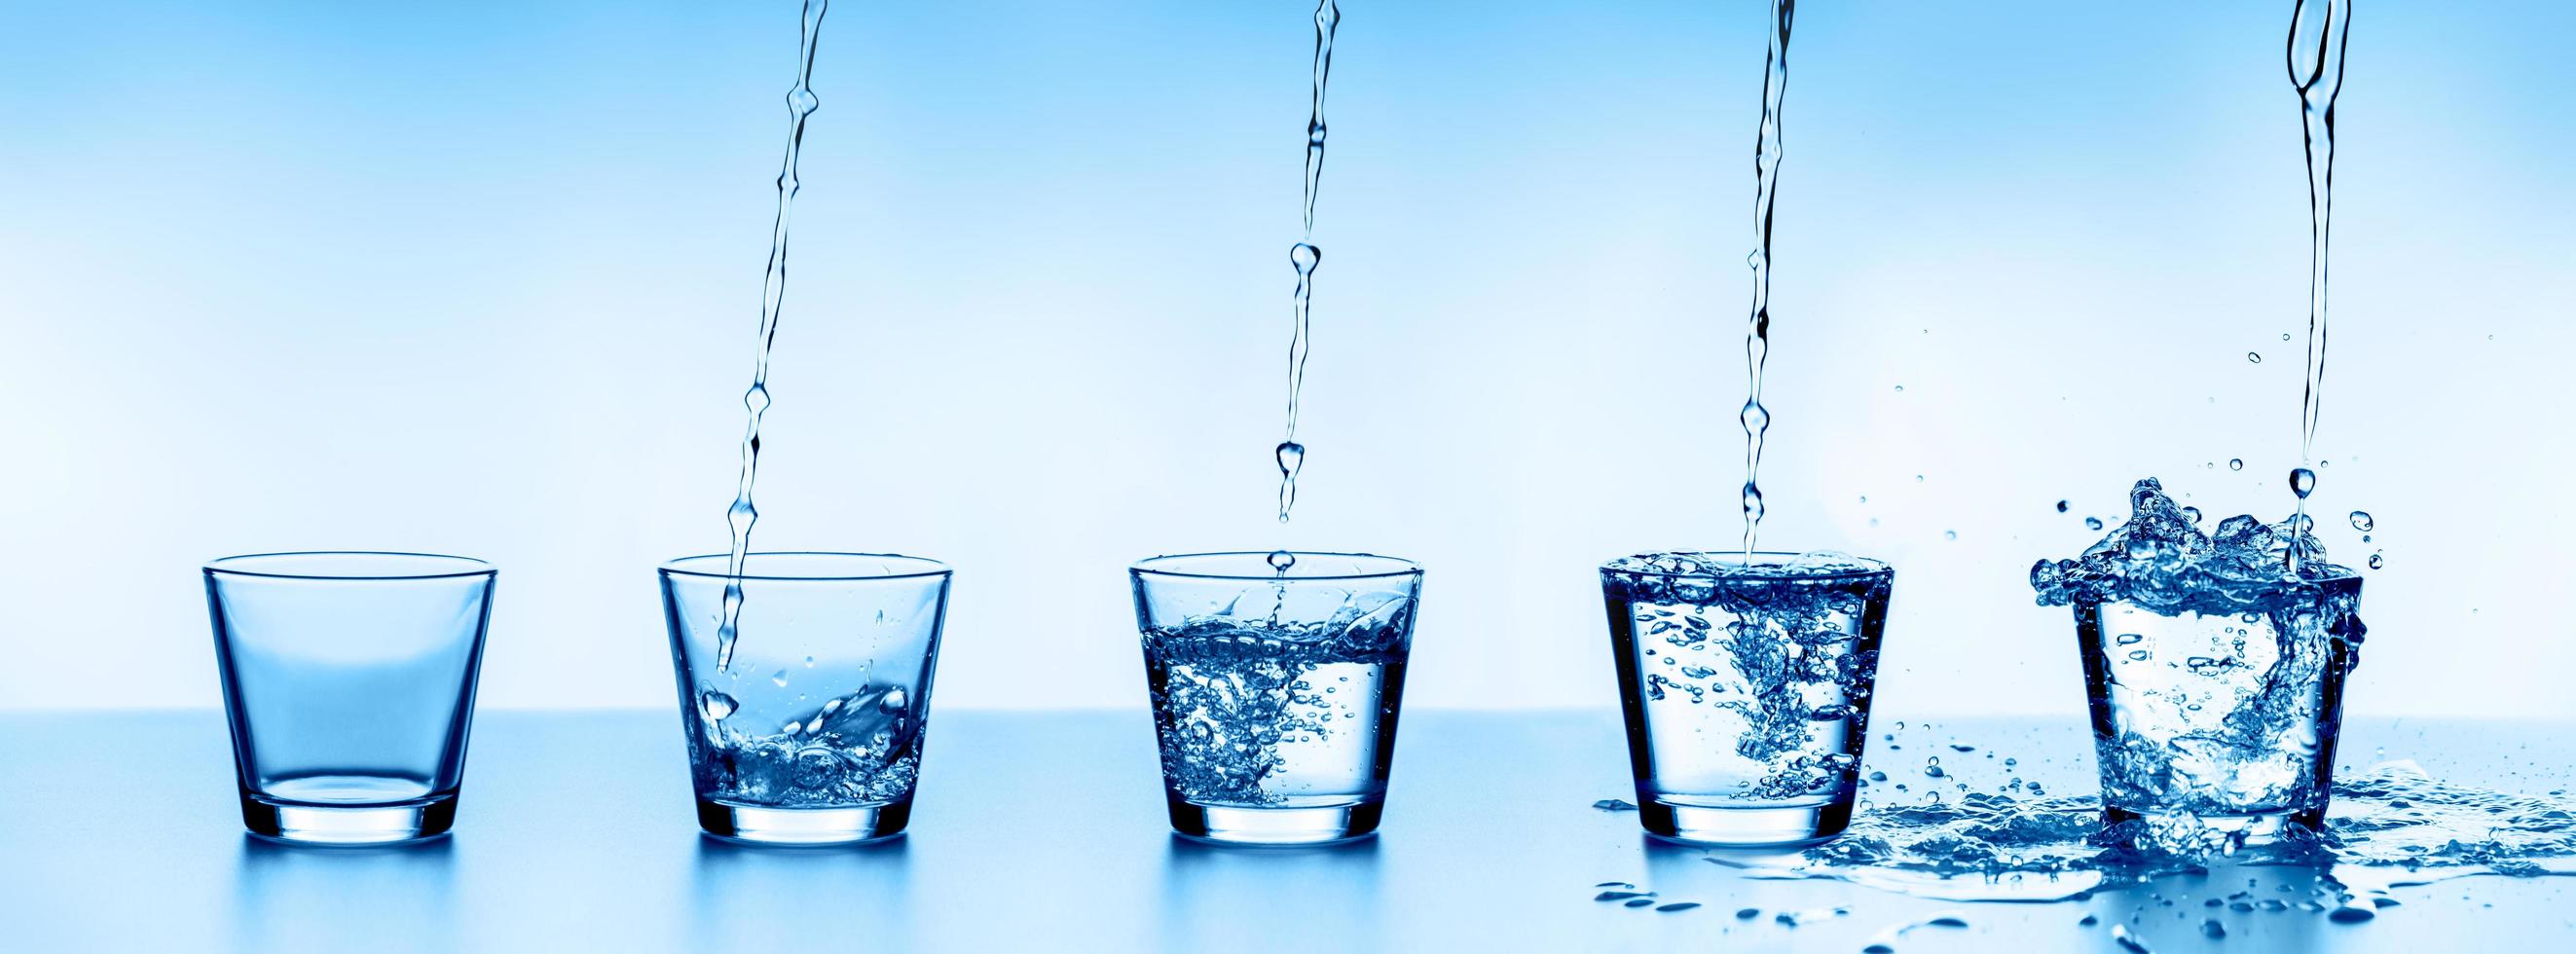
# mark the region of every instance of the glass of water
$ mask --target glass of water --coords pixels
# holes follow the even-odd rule
[[[322,844],[383,844],[445,835],[453,822],[496,570],[486,562],[462,557],[386,552],[304,552],[233,556],[211,561],[202,568],[233,742],[243,822],[254,835],[290,842]]]
[[[2159,839],[2200,836],[2235,845],[2273,841],[2290,825],[2318,828],[2328,802],[2345,676],[2356,665],[2365,628],[2357,615],[2362,579],[2345,572],[2308,580],[2237,584],[2230,589],[2231,606],[2206,612],[2180,607],[2164,613],[2125,601],[2076,600],[2072,606],[2087,682],[2107,827],[2145,820]]]
[[[708,835],[751,843],[789,845],[848,844],[901,834],[913,801],[933,676],[952,571],[939,561],[889,554],[770,552],[749,554],[739,577],[729,574],[727,554],[670,560],[659,571],[701,827]],[[734,627],[726,626],[729,605],[739,610]]]
[[[1832,553],[1671,552],[1633,556],[1606,562],[1601,574],[1641,823],[1653,835],[1690,843],[1732,847],[1784,847],[1820,843],[1842,832],[1850,820],[1894,572],[1882,562]]]
[[[1424,571],[1411,561],[1366,554],[1237,552],[1154,557],[1132,565],[1131,579],[1172,824],[1181,835],[1225,844],[1310,845],[1360,838],[1376,831],[1388,784],[1403,679]]]

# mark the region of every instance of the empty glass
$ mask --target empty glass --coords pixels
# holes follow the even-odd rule
[[[670,560],[659,571],[701,826],[711,836],[763,844],[842,844],[899,835],[909,817],[952,571],[937,561],[889,554],[772,552],[749,554],[741,577],[729,576],[725,554]],[[723,629],[728,588],[739,586],[739,621],[728,661]]]
[[[244,823],[253,834],[291,842],[376,845],[431,837],[447,833],[453,822],[496,569],[464,557],[382,552],[303,552],[226,557],[206,564],[203,572],[232,735]]]
[[[1851,815],[1894,572],[1881,562],[1832,553],[1690,552],[1639,555],[1611,561],[1600,569],[1642,826],[1656,837],[1735,848],[1821,843],[1843,831]]]
[[[1365,837],[1379,825],[1390,769],[1402,686],[1423,572],[1411,561],[1365,554],[1240,552],[1155,557],[1132,565],[1131,579],[1164,771],[1170,823],[1183,836],[1236,844],[1315,844]]]
[[[2236,584],[2227,593],[2240,604],[2208,613],[2182,609],[2166,615],[2128,602],[2077,601],[2072,605],[2088,686],[2106,826],[2144,819],[2156,823],[2160,838],[2207,836],[2239,844],[2271,840],[2289,823],[2316,829],[2327,806],[2345,675],[2355,666],[2364,629],[2356,613],[2362,580],[2354,574],[2313,580]]]

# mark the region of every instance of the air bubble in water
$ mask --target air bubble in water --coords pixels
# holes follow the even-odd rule
[[[2364,511],[2356,510],[2351,513],[2349,518],[2352,526],[2357,530],[2367,533],[2375,529],[2375,522],[2371,514]]]

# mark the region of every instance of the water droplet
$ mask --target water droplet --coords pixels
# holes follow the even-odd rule
[[[2213,918],[2204,920],[2200,926],[2201,931],[2205,937],[2216,939],[2222,939],[2228,935],[2223,924],[2219,921]]]
[[[2356,923],[2371,920],[2375,917],[2375,912],[2371,907],[2360,905],[2344,905],[2331,910],[2327,915],[2329,920],[2340,923]]]
[[[2384,560],[2382,554],[2374,553],[2368,559],[2367,564],[2370,569],[2381,569],[2384,565]]]
[[[2070,507],[2069,501],[2061,499],[2055,503],[2056,512],[2065,513],[2069,511]]]
[[[1944,532],[1945,539],[1952,541],[1957,540],[1957,534],[1955,530],[1949,530]]]
[[[2203,518],[2203,513],[2196,507],[2191,507],[2187,506],[2181,509],[2183,514],[2189,522],[2195,525],[2199,524]]]
[[[1923,475],[1919,474],[1915,476],[1915,480],[1919,483],[1924,482],[1925,479]]]
[[[710,721],[720,721],[728,717],[736,710],[737,704],[733,698],[726,694],[711,688],[703,689],[700,698],[701,711]]]
[[[2132,633],[2119,634],[2114,638],[2119,645],[2133,645],[2141,641],[2145,638],[2142,634]]]
[[[789,681],[786,669],[780,669],[773,673],[771,680],[774,684],[782,688],[786,687]]]
[[[1904,392],[1905,388],[1902,384],[1894,385],[1894,391],[1898,393]]]
[[[2232,471],[2241,471],[2245,465],[2241,458],[2233,458],[2228,461],[2228,465]]]
[[[2250,363],[2259,364],[2263,361],[2260,353],[2248,351],[2247,356]]]
[[[891,714],[903,712],[907,704],[907,695],[901,687],[895,687],[886,692],[879,702],[880,711]]]
[[[2375,522],[2371,514],[2364,511],[2356,510],[2351,513],[2349,518],[2352,526],[2357,530],[2367,533],[2375,529]]]
[[[2288,341],[2292,340],[2292,334],[2284,332],[2281,336],[2281,341]]]
[[[2144,661],[2151,657],[2148,650],[2133,650],[2128,654],[2128,658],[2134,661]]]
[[[1757,908],[1748,907],[1737,910],[1734,916],[1739,919],[1748,920],[1758,917],[1762,912]]]
[[[803,664],[808,668],[815,666],[815,658],[809,655],[803,658]]]
[[[2289,476],[2290,486],[2296,496],[2303,500],[2310,496],[2315,486],[2316,478],[2314,472],[2304,467],[2292,469]]]
[[[1297,562],[1294,554],[1285,550],[1278,550],[1268,555],[1267,560],[1268,564],[1281,574],[1285,574]]]
[[[2104,522],[2097,517],[2089,516],[2084,519],[2084,524],[2088,530],[2097,531],[2102,530],[2104,526]]]
[[[1654,909],[1660,913],[1670,913],[1690,910],[1700,907],[1701,903],[1693,902],[1677,902],[1659,905]]]

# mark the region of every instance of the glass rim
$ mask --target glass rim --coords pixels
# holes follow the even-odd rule
[[[1215,551],[1196,553],[1164,554],[1137,560],[1129,566],[1130,575],[1243,582],[1288,581],[1298,582],[1383,579],[1424,576],[1424,568],[1410,559],[1359,552],[1288,550],[1284,551]],[[1257,573],[1195,572],[1156,566],[1167,561],[1205,560],[1215,558],[1247,557],[1261,559],[1267,569],[1266,557],[1278,552],[1287,552],[1302,562],[1307,558],[1350,558],[1368,561],[1382,561],[1392,567],[1383,571],[1298,575],[1292,566],[1289,574],[1282,576],[1272,569]]]
[[[1625,556],[1603,561],[1599,568],[1600,572],[1671,579],[1835,580],[1863,578],[1893,574],[1893,566],[1885,561],[1846,553],[1836,553],[1843,559],[1859,565],[1815,568],[1808,571],[1767,576],[1740,575],[1720,572],[1680,572],[1614,565],[1620,561],[1643,556],[1680,555],[1711,561],[1735,558],[1734,567],[1744,568],[1777,566],[1786,569],[1788,564],[1813,551],[1733,550],[1711,551],[1667,550]]]
[[[449,579],[497,575],[497,567],[479,558],[409,551],[349,550],[310,550],[236,554],[206,561],[201,568],[205,574],[278,579],[360,582]],[[389,557],[460,564],[458,569],[434,572],[289,572],[240,568],[228,564],[299,557],[356,558]]]
[[[659,575],[724,580],[738,579],[777,582],[840,582],[907,579],[953,576],[953,567],[941,561],[906,554],[842,551],[781,550],[777,551],[749,551],[746,555],[746,571],[752,557],[816,557],[837,560],[868,560],[914,564],[916,568],[899,570],[888,567],[877,572],[828,572],[797,574],[772,571],[743,573],[738,576],[727,571],[723,565],[730,560],[730,553],[699,554],[666,560],[656,568]],[[682,566],[700,561],[718,561],[715,571],[692,569]]]

